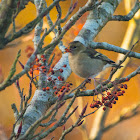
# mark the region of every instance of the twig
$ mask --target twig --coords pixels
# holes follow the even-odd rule
[[[136,0],[135,6],[133,8],[128,14],[124,16],[120,15],[116,15],[112,16],[113,17],[109,20],[116,21],[128,21],[132,19],[136,13],[140,8],[140,4],[139,0]]]
[[[123,108],[121,112],[123,112],[121,114],[114,119],[114,121],[113,121],[108,125],[103,128],[102,131],[105,132],[107,131],[121,122],[131,118],[139,114],[140,112],[140,111],[139,111],[136,109],[140,107],[140,103],[136,104],[135,104],[130,107],[126,108]]]
[[[117,46],[110,44],[109,44],[105,42],[91,42],[89,45],[95,49],[104,49],[110,51],[112,51],[124,54],[125,56],[129,51],[130,50],[126,50]],[[132,57],[140,59],[140,53],[133,52],[131,51],[128,56],[128,57]]]

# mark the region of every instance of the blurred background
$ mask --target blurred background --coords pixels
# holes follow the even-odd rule
[[[140,23],[140,11],[135,17],[135,18],[128,22],[110,21],[102,30],[95,39],[94,41],[101,42],[106,42],[118,46],[122,47],[131,46],[140,38]],[[10,69],[15,59],[17,53],[20,48],[21,50],[21,54],[20,61],[24,64],[27,62],[28,58],[33,51],[33,44],[34,30],[32,32],[8,44],[9,48],[0,50],[0,83],[8,76]],[[20,103],[20,98],[17,90],[14,84],[13,85],[0,92],[0,134],[5,134],[8,138],[11,133],[14,121],[14,117],[13,112],[11,108],[11,104],[14,103],[19,107]],[[110,129],[103,134],[102,140],[137,140],[140,136],[140,116],[139,114],[131,118],[120,123],[114,127]],[[140,102],[140,74],[127,82],[128,88],[126,91],[125,95],[120,97],[116,105],[113,105],[113,108],[109,110],[106,120],[105,125],[109,124],[113,119],[119,115],[121,110],[125,107],[129,107]],[[84,128],[76,128],[70,133],[66,136],[66,140],[74,140],[78,139],[82,140],[86,140],[86,135],[90,135],[92,133],[91,130],[96,114],[96,113],[85,118],[85,127],[84,132],[80,131]],[[36,16],[36,11],[35,6],[31,3],[28,4],[24,10],[20,12],[16,19],[16,26],[18,30],[34,19]],[[73,40],[81,29],[86,19],[88,12],[82,16],[76,23],[66,34],[62,40],[66,46]],[[120,4],[116,10],[115,14],[126,15],[134,5],[134,1],[130,0],[123,0]],[[129,74],[136,69],[140,64],[140,60],[132,58],[127,66],[123,75],[124,76]],[[78,111],[80,112],[85,104],[88,102],[90,104],[94,98],[91,97],[86,97],[82,98],[77,98],[75,105],[79,105]],[[24,88],[24,94],[28,94],[29,84],[29,80],[25,75],[19,81],[21,88]],[[84,80],[72,73],[68,80],[72,82],[74,87],[80,84]],[[65,16],[68,10],[70,4],[70,0],[64,1],[66,2],[61,2],[62,12],[63,16]],[[106,55],[111,59],[115,61],[117,60],[118,54],[114,52],[99,50],[101,52]],[[54,140],[58,140],[63,130],[62,126],[54,131],[49,137],[55,136]],[[56,55],[53,64],[54,64],[60,59],[61,53],[57,47],[54,51]],[[55,34],[51,33],[45,40],[44,44],[46,45],[50,43]],[[77,6],[72,15],[82,6],[86,3],[86,0],[79,1]],[[57,16],[55,7],[51,12],[50,15],[53,21],[55,21]],[[73,118],[66,123],[65,127],[68,128],[72,123],[78,115],[78,113],[73,116]],[[140,53],[140,43],[133,50]],[[17,74],[22,70],[21,65],[17,64]],[[87,84],[87,89],[92,89],[95,87],[91,84]],[[48,26],[45,18],[44,17],[44,23],[43,28],[49,27]],[[87,113],[94,110],[88,107]],[[46,4],[50,5],[52,2],[51,0]],[[60,112],[60,117],[62,113],[64,108]],[[12,28],[8,31],[10,32]],[[35,86],[34,89],[35,92]]]

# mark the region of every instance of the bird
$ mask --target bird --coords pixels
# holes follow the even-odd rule
[[[85,78],[95,78],[97,75],[108,67],[118,67],[118,68],[122,66],[120,66],[106,56],[98,52],[94,49],[91,47],[85,47],[81,42],[77,41],[72,41],[74,42],[69,43],[69,47],[65,51],[69,53],[68,60],[69,58],[69,64],[71,68],[71,69],[74,73],[80,77]]]

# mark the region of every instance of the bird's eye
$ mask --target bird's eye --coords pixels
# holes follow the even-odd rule
[[[74,50],[76,47],[77,46],[73,46]]]

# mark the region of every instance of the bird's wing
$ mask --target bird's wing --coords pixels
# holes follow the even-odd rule
[[[87,48],[82,52],[85,53],[92,59],[100,59],[105,62],[110,64],[115,63],[115,62],[111,60],[106,56],[96,51],[92,48]]]

